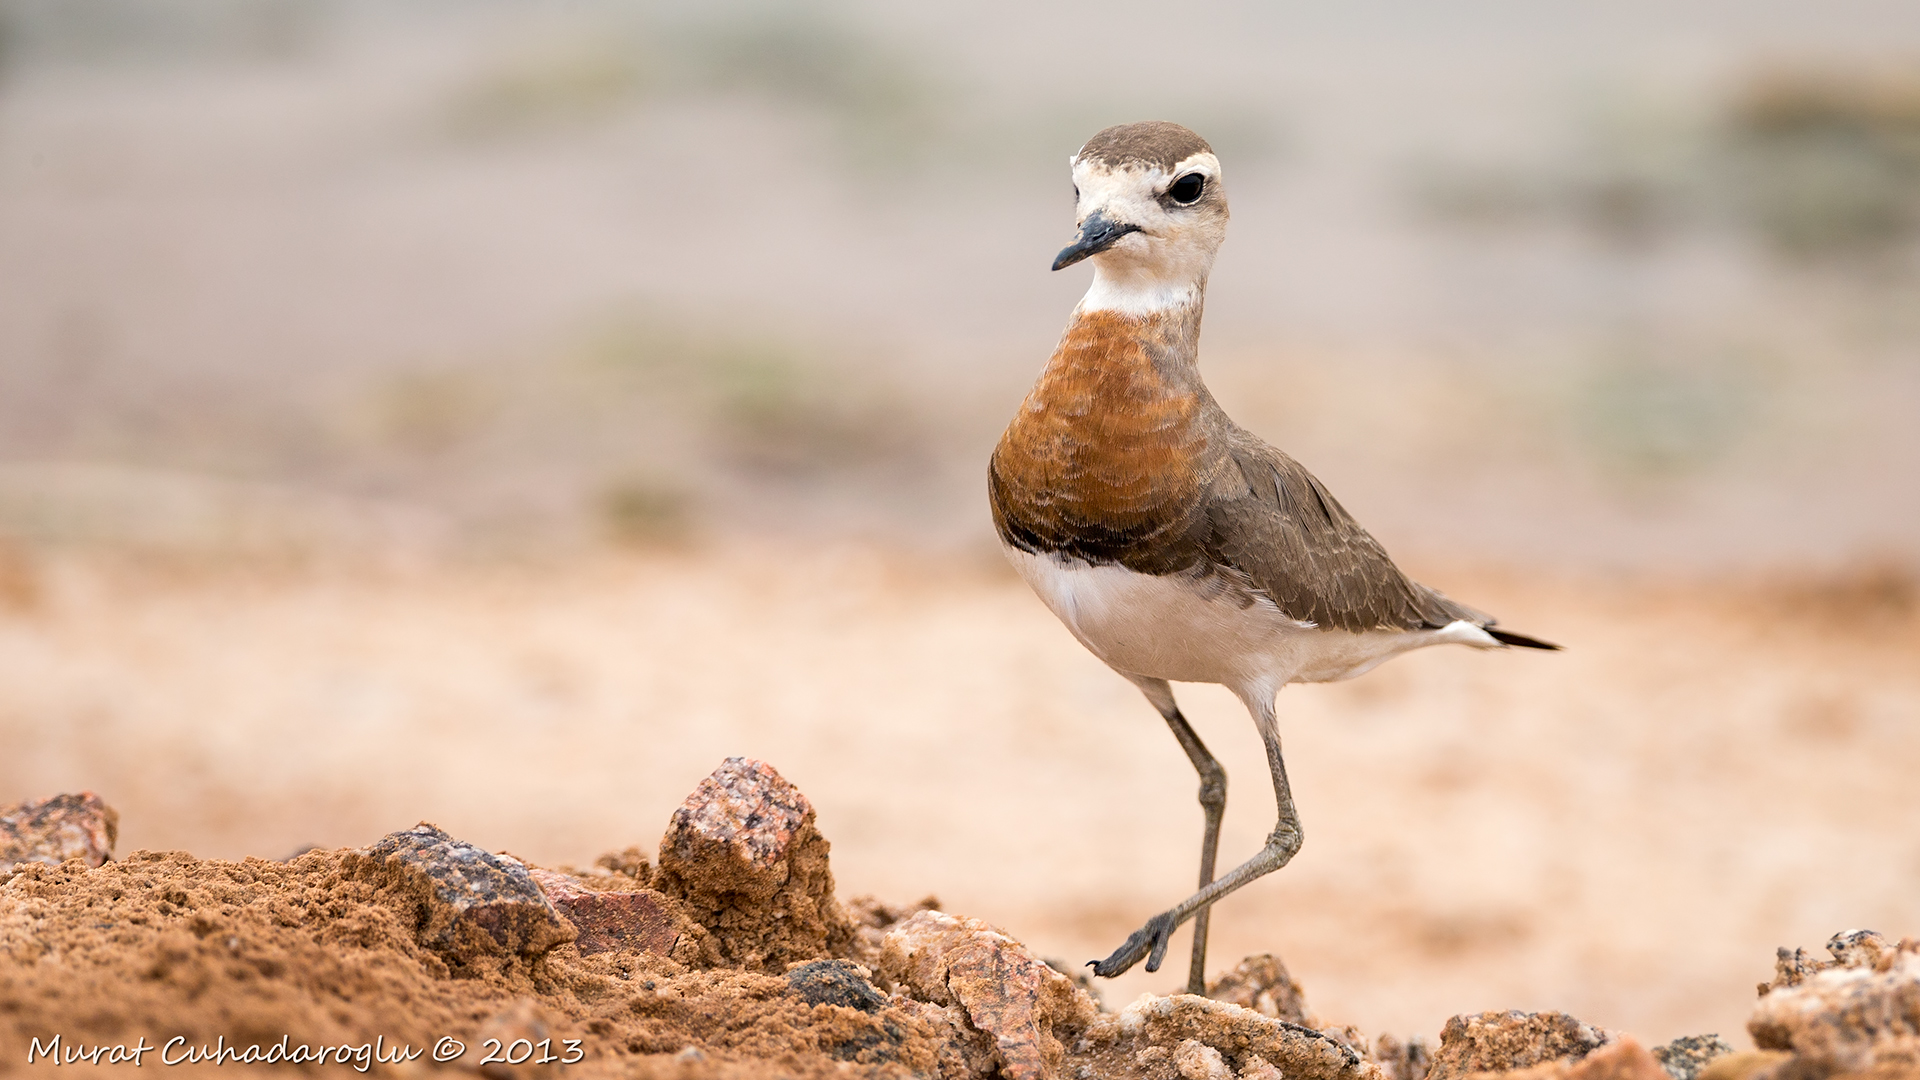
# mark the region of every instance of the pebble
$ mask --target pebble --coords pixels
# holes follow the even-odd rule
[[[638,951],[670,956],[681,937],[679,922],[666,896],[649,889],[629,891],[593,891],[578,878],[539,868],[529,868],[530,876],[554,907],[577,929],[576,948],[584,955],[617,950]]]
[[[20,863],[35,862],[57,865],[71,859],[81,859],[90,867],[98,867],[110,858],[117,837],[118,814],[93,792],[86,791],[22,802],[0,810],[0,875],[9,875]]]
[[[574,938],[576,932],[547,899],[525,864],[511,856],[495,854],[453,837],[432,824],[424,822],[414,828],[390,834],[360,855],[377,872],[393,873],[423,883],[429,911],[421,939],[431,947],[463,960],[468,953],[498,951],[532,957]]]
[[[672,816],[660,853],[661,869],[687,879],[692,887],[704,892],[741,894],[757,902],[769,899],[789,880],[789,859],[797,840],[811,829],[814,809],[804,795],[767,763],[733,756],[700,782]]]

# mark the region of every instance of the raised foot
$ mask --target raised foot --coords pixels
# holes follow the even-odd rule
[[[1153,972],[1159,969],[1168,947],[1170,936],[1176,926],[1171,912],[1163,912],[1149,920],[1144,927],[1130,935],[1126,942],[1105,960],[1088,962],[1097,976],[1114,977],[1126,972],[1146,956],[1146,971]]]

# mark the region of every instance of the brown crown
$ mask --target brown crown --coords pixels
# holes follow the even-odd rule
[[[1166,121],[1143,121],[1110,127],[1095,134],[1081,149],[1077,157],[1084,160],[1098,160],[1110,166],[1138,164],[1170,170],[1179,162],[1197,153],[1212,151],[1205,140],[1186,127]]]

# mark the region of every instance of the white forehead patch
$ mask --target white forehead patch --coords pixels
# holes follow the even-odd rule
[[[1099,159],[1082,160],[1077,154],[1069,157],[1070,169],[1077,181],[1082,177],[1102,176],[1130,178],[1135,183],[1143,182],[1157,190],[1175,178],[1195,171],[1211,180],[1220,175],[1220,162],[1212,152],[1200,152],[1183,159],[1168,170],[1156,164],[1129,162],[1116,166]]]

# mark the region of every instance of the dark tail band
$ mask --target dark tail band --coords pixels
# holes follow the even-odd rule
[[[1484,628],[1488,634],[1505,645],[1555,651],[1563,650],[1562,646],[1530,637],[1489,626]]]

